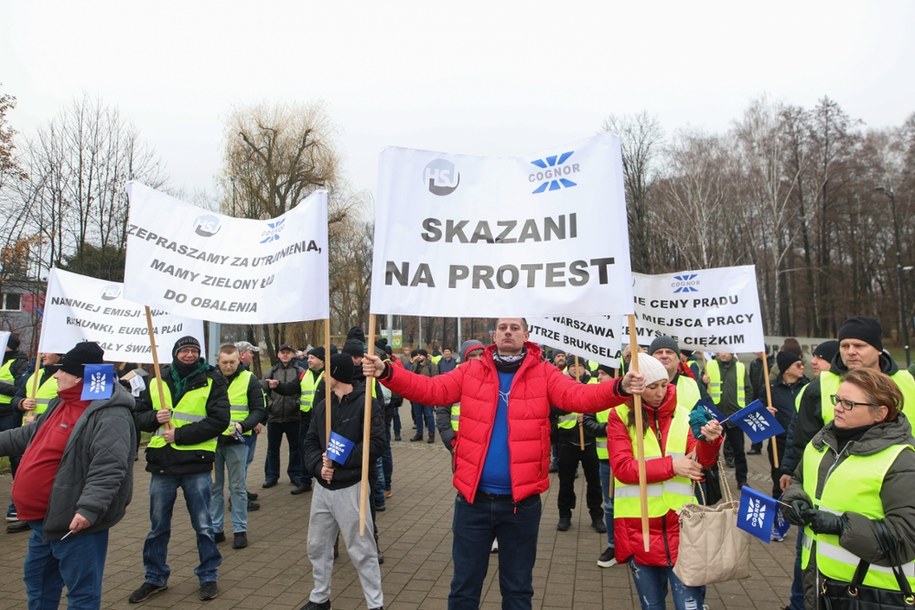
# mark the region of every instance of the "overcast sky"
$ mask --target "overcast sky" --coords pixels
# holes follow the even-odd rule
[[[347,179],[355,189],[375,192],[378,153],[388,145],[484,155],[514,155],[538,151],[594,134],[608,115],[647,112],[657,116],[667,133],[688,126],[721,132],[760,94],[809,108],[827,94],[851,116],[873,127],[899,126],[915,109],[915,35],[915,1],[882,1],[652,2],[509,2],[468,0],[447,3],[407,0],[382,2],[306,1],[80,1],[4,0],[0,5],[0,91],[17,96],[19,105],[9,118],[23,137],[32,134],[77,96],[98,96],[132,122],[163,160],[172,187],[188,192],[216,190],[214,179],[221,169],[225,119],[234,107],[261,102],[323,100],[334,125]]]

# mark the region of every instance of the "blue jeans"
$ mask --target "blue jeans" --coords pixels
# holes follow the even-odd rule
[[[392,416],[392,424],[395,437],[396,436],[400,436],[402,428],[401,420],[399,412],[399,408],[394,408]]]
[[[108,529],[90,534],[72,534],[65,539],[43,542],[43,521],[30,521],[31,532],[28,544],[28,551],[24,565],[24,580],[28,597],[28,610],[56,610],[59,605],[64,585],[68,590],[67,606],[69,610],[87,610],[98,609],[101,604],[102,581],[109,536]]]
[[[629,559],[629,565],[637,591],[642,610],[664,610],[668,587],[668,582],[670,583],[675,610],[702,610],[705,596],[705,587],[690,587],[683,584],[673,572],[673,568],[657,566],[647,566],[636,563],[634,559]]]
[[[283,435],[287,437],[289,460],[287,468],[287,473],[291,482],[296,485],[304,485],[304,466],[299,435],[299,420],[287,422],[272,422],[267,424],[267,435],[268,445],[265,466],[265,481],[278,481],[280,473],[280,451]]]
[[[386,491],[392,489],[393,459],[391,445],[391,429],[390,425],[385,425],[385,438],[386,436],[385,448],[382,454],[383,486]]]
[[[245,437],[246,441],[245,442],[247,449],[246,468],[250,466],[253,461],[256,448],[257,441],[258,435],[253,433],[251,435]]]
[[[600,460],[599,469],[600,481],[603,500],[603,505],[605,525],[607,529],[607,539],[609,547],[614,547],[614,519],[613,498],[609,496],[610,488],[610,468],[608,460]]]
[[[371,491],[375,508],[376,507],[385,507],[384,484],[383,459],[380,457],[375,460],[376,475]]]
[[[150,487],[150,511],[151,529],[144,543],[143,556],[145,572],[145,582],[158,586],[166,586],[170,573],[170,568],[166,562],[171,530],[171,523],[178,487],[182,488],[192,527],[196,533],[196,540],[200,563],[195,571],[200,583],[217,581],[217,569],[221,562],[221,556],[215,543],[210,513],[210,472],[189,475],[169,475],[151,474]]]
[[[532,572],[536,557],[537,541],[542,510],[540,495],[533,495],[515,504],[510,497],[489,497],[478,490],[474,504],[469,503],[460,493],[456,496],[453,519],[453,540],[452,555],[454,570],[448,602],[448,610],[475,610],[479,607],[482,587],[488,568],[491,546],[494,539],[500,540],[498,559],[500,589],[503,610],[526,610],[531,608],[533,595]]]
[[[214,479],[211,489],[210,513],[214,532],[224,532],[225,510],[224,487],[226,470],[228,473],[228,485],[230,497],[233,533],[247,532],[247,520],[248,516],[247,505],[246,470],[247,446],[242,443],[233,442],[233,444],[221,444],[216,447]]]

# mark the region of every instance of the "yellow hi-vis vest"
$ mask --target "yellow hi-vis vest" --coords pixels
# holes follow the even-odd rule
[[[29,395],[36,381],[36,375],[33,371],[26,383],[26,392],[29,398],[34,398],[36,402],[35,410],[23,413],[23,423],[26,423],[26,417],[36,417],[46,411],[50,401],[57,396],[58,386],[56,377],[52,375],[43,383],[38,386],[34,396]],[[39,370],[37,376],[39,382],[43,372]]]
[[[691,411],[701,399],[701,394],[697,382],[693,379],[681,373],[678,378],[676,387],[677,397],[677,405]]]
[[[820,373],[821,407],[821,412],[824,425],[833,421],[835,407],[831,401],[831,396],[837,393],[842,377],[830,371]],[[891,377],[904,396],[904,405],[915,405],[915,380],[909,372],[899,369]],[[799,408],[800,395],[796,406]]]
[[[692,483],[688,478],[677,475],[667,481],[647,484],[648,508],[648,517],[660,517],[666,515],[669,510],[679,511],[685,504],[696,501]],[[677,405],[672,419],[663,451],[655,434],[647,429],[644,438],[645,460],[653,459],[665,456],[680,457],[685,456],[688,436],[691,432],[689,424],[689,411]],[[624,484],[614,477],[614,517],[619,518],[638,518],[641,514],[639,484]],[[630,408],[627,404],[616,407],[617,414],[624,423],[628,421]],[[636,441],[634,426],[628,429],[633,449],[633,455],[636,454]]]
[[[315,392],[318,385],[323,378],[324,370],[322,370],[316,378],[310,369],[306,371],[300,383],[301,390],[300,407],[300,411],[306,413],[312,411]]]
[[[829,473],[819,498],[816,493],[820,464],[828,448],[825,444],[822,450],[817,450],[811,442],[806,446],[803,458],[804,490],[813,501],[815,508],[835,514],[842,514],[851,510],[875,521],[885,517],[880,492],[886,474],[902,451],[914,449],[909,445],[892,445],[872,455],[849,455]],[[802,549],[802,568],[806,569],[809,563],[812,543],[816,541],[816,561],[818,570],[828,577],[844,582],[851,582],[861,559],[840,545],[838,536],[830,534],[816,534],[808,525],[804,530],[804,541]],[[864,585],[896,591],[900,589],[891,568],[871,564],[863,581]],[[915,588],[915,561],[902,565],[903,574],[907,577],[911,587]]]
[[[11,369],[12,365],[15,361],[15,358],[11,358],[0,367],[0,380],[9,384],[14,384],[15,378]],[[13,397],[4,394],[0,394],[0,404],[11,404]]]
[[[189,424],[201,421],[207,416],[206,405],[213,383],[213,379],[207,378],[206,386],[187,391],[182,397],[178,404],[172,407],[171,421],[176,429]],[[160,426],[148,444],[148,448],[162,448],[168,445],[177,450],[188,451],[200,450],[215,452],[217,443],[216,437],[197,444],[181,445],[166,442],[162,435],[165,426]],[[159,395],[158,383],[153,380],[149,388],[152,405],[154,410],[161,410],[162,406]],[[161,385],[164,395],[166,405],[170,405],[172,400],[169,386],[163,381]]]
[[[596,449],[598,460],[605,461],[609,459],[608,444],[608,439],[606,435],[603,436],[595,437]],[[601,423],[605,424],[604,429],[606,432],[606,425],[609,420],[609,416],[612,408],[596,413],[595,416],[596,420]]]
[[[248,416],[250,411],[247,396],[247,392],[250,382],[250,378],[254,375],[248,370],[242,370],[229,385],[227,393],[230,406],[230,423],[223,435],[230,436],[234,435],[236,430],[235,422],[243,422]],[[249,430],[243,433],[246,436],[250,436],[253,432]]]
[[[557,428],[568,429],[572,429],[577,425],[578,421],[579,413],[573,413],[566,413],[558,417]],[[591,377],[587,383],[590,384],[594,384],[599,383],[596,377]]]
[[[709,393],[713,401],[716,405],[720,403],[722,392],[722,382],[718,360],[712,360],[707,364],[706,373],[709,378]],[[739,407],[746,406],[745,366],[741,361],[736,361],[737,389],[737,402]]]

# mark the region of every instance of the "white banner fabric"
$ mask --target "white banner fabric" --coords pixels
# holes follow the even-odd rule
[[[536,343],[564,350],[571,354],[596,361],[601,364],[615,368],[619,367],[619,357],[621,353],[622,328],[626,323],[626,318],[616,315],[608,316],[527,318],[530,334],[530,340]]]
[[[595,315],[632,312],[631,271],[619,139],[611,134],[604,134],[537,154],[511,158],[487,158],[389,147],[381,154],[376,212],[371,309],[372,313],[464,317]]]
[[[238,219],[211,212],[183,202],[136,182],[130,182],[127,187],[130,202],[124,292],[126,298],[183,316],[226,323],[250,324],[325,319],[329,316],[328,269],[327,192],[318,190],[284,215],[272,220]]]
[[[49,278],[39,345],[39,351],[43,353],[66,353],[81,341],[96,341],[105,351],[105,359],[110,362],[152,363],[153,359],[144,306],[123,298],[123,284],[80,275],[58,269],[52,269]],[[177,339],[189,335],[197,338],[201,346],[201,357],[205,357],[203,322],[178,316],[156,309],[151,309],[158,359],[166,363],[171,361],[171,350]]]

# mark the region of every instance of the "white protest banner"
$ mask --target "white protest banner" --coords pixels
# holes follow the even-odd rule
[[[229,323],[250,324],[325,319],[329,316],[328,271],[327,192],[318,190],[284,215],[272,220],[237,219],[198,208],[138,183],[130,182],[127,187],[130,203],[127,236],[124,295],[134,301],[193,318]]]
[[[0,331],[0,349],[2,349],[1,353],[5,353],[11,333],[7,331]]]
[[[632,286],[619,138],[608,133],[536,154],[510,158],[487,158],[389,147],[381,155],[375,229],[371,312],[433,316],[473,317],[625,314],[632,312]]]
[[[105,351],[105,359],[111,362],[153,363],[144,306],[127,300],[122,296],[123,284],[80,275],[52,268],[49,278],[39,348],[41,353],[66,353],[80,341],[97,341]],[[163,311],[152,309],[152,318],[157,349],[160,358],[169,359],[172,347],[179,338],[189,335],[197,338],[201,346],[201,357],[205,357],[203,322],[173,315]]]
[[[572,354],[615,368],[619,367],[619,359],[622,348],[622,329],[625,322],[620,315],[607,316],[527,318],[531,341],[551,347],[565,350]]]
[[[665,335],[673,337],[682,349],[706,351],[752,352],[763,350],[765,344],[754,265],[743,266],[689,271],[657,275],[633,274],[638,337],[640,344],[649,344],[655,336]],[[624,329],[625,337],[628,342],[628,329]]]

